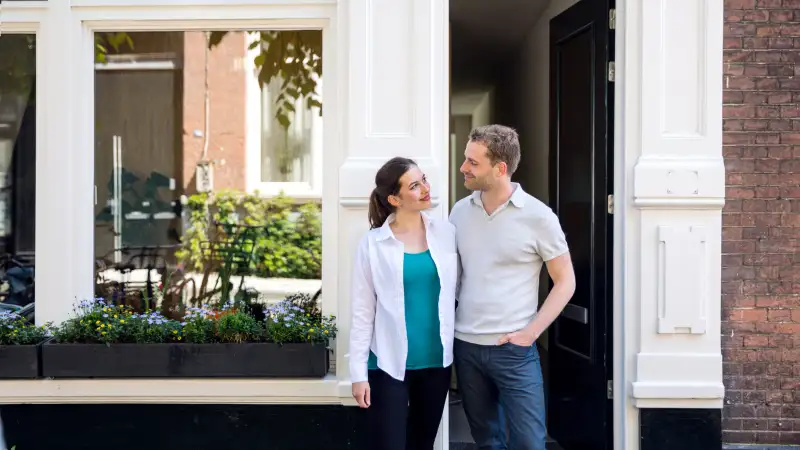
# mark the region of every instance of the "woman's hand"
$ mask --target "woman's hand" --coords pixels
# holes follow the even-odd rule
[[[352,394],[358,404],[362,408],[368,408],[371,402],[370,399],[370,389],[369,384],[366,380],[361,382],[357,382],[352,384]]]

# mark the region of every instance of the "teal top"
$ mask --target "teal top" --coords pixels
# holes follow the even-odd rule
[[[429,250],[419,253],[404,253],[403,277],[406,330],[408,345],[408,353],[406,363],[406,369],[411,370],[443,367],[443,350],[440,334],[439,307],[440,281],[437,269]],[[377,357],[371,351],[368,362],[368,369],[377,369]]]

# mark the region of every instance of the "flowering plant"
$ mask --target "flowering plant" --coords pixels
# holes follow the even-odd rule
[[[266,333],[272,341],[281,343],[304,342],[326,343],[336,335],[337,330],[334,316],[325,317],[319,310],[316,305],[306,294],[296,294],[274,305],[267,309],[265,322],[266,326]]]
[[[51,335],[52,329],[49,323],[41,326],[36,326],[30,323],[23,317],[15,313],[6,311],[0,311],[0,345],[31,345],[38,344]]]
[[[75,310],[76,314],[56,329],[55,337],[58,342],[83,343],[158,343],[182,340],[180,323],[176,321],[167,319],[157,312],[152,312],[141,314],[134,313],[130,307],[106,303],[103,299],[85,300],[77,305]]]
[[[325,318],[307,297],[300,295],[291,297],[267,309],[266,320],[260,321],[248,313],[248,307],[230,300],[218,310],[198,308],[189,308],[181,321],[166,318],[158,312],[134,313],[130,307],[111,304],[99,299],[82,301],[76,306],[75,314],[55,330],[56,341],[63,343],[163,343],[174,342],[197,343],[233,343],[256,342],[297,343],[305,342],[326,343],[336,334],[335,317]]]

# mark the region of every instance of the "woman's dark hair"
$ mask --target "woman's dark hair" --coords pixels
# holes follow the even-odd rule
[[[400,179],[404,174],[417,165],[415,161],[411,159],[402,157],[395,157],[385,163],[377,172],[375,178],[375,182],[376,186],[370,195],[368,215],[371,229],[377,228],[381,227],[389,216],[395,209],[388,201],[389,196],[398,194],[400,190]]]

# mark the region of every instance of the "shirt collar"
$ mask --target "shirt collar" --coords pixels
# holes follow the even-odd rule
[[[525,193],[521,186],[515,182],[510,183],[514,189],[510,198],[509,197],[509,202],[518,208],[523,208],[525,203],[524,193]],[[471,200],[474,204],[483,208],[483,204],[481,198],[481,191],[474,191],[471,195]]]
[[[379,229],[376,241],[382,241],[390,238],[394,239],[395,237],[390,225],[395,221],[396,215],[393,213],[388,216],[383,225]],[[426,230],[430,228],[431,224],[430,218],[425,212],[421,212],[422,219]]]

